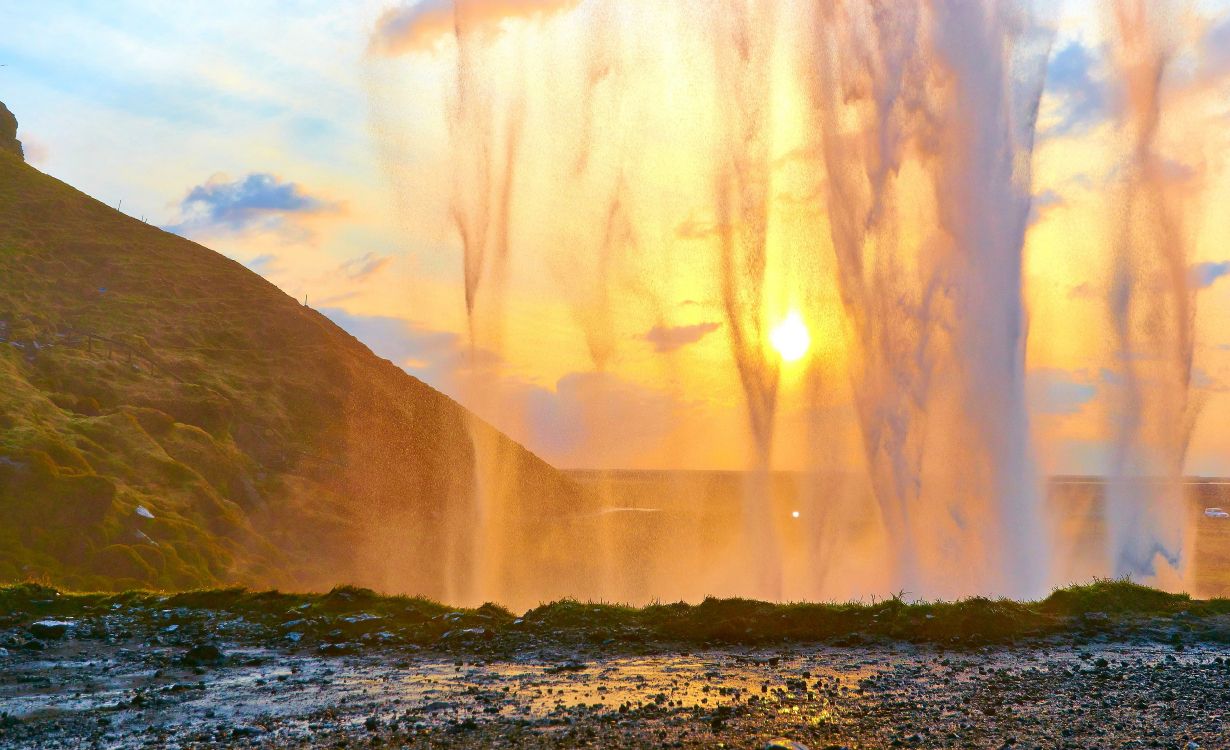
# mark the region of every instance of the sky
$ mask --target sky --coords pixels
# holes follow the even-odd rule
[[[693,142],[716,138],[701,108],[695,79],[673,67],[703,66],[686,13],[658,24],[631,3],[607,18],[596,0],[486,0],[465,6],[483,55],[455,43],[451,2],[261,0],[178,3],[131,0],[32,3],[0,0],[0,97],[17,116],[28,160],[36,167],[137,218],[203,243],[237,260],[326,315],[408,372],[447,392],[559,466],[613,468],[742,468],[751,450],[742,391],[705,251],[718,220],[689,186]],[[1039,118],[1024,278],[1029,314],[1026,390],[1042,465],[1051,473],[1101,473],[1107,469],[1106,395],[1117,374],[1106,366],[1105,249],[1112,244],[1117,211],[1107,198],[1119,178],[1123,106],[1097,3],[1054,2],[1055,31]],[[1196,2],[1171,28],[1179,53],[1168,71],[1161,142],[1182,207],[1197,308],[1193,385],[1203,406],[1187,461],[1189,473],[1230,476],[1230,279],[1229,177],[1230,1]],[[810,320],[816,369],[782,369],[774,460],[782,468],[808,464],[806,432],[821,413],[838,433],[853,434],[848,389],[834,386],[816,401],[812,375],[841,381],[843,333],[834,289],[808,281],[832,266],[831,247],[819,242],[770,274],[770,323],[807,296],[821,312]],[[476,200],[456,176],[483,174],[456,143],[510,146],[508,123],[524,120],[516,196],[508,212],[512,243],[505,266],[467,269],[455,219],[458,201]],[[771,229],[771,243],[788,247],[812,240],[788,229],[792,217],[822,212],[821,185],[801,164],[814,157],[793,129],[801,105],[786,85],[769,94],[782,123],[774,137],[775,213],[784,229]],[[543,107],[581,90],[597,92],[562,114]],[[487,114],[502,128],[496,133],[465,132]],[[465,205],[467,215],[499,216],[498,207]],[[576,139],[575,163],[556,164]],[[455,95],[459,82],[474,88],[464,103]],[[570,54],[580,44],[594,45],[592,55]],[[467,285],[476,301],[467,316]]]

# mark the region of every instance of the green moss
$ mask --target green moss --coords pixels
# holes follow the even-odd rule
[[[1170,614],[1193,609],[1218,609],[1226,600],[1215,599],[1196,603],[1188,594],[1174,594],[1150,588],[1126,579],[1116,580],[1099,579],[1087,585],[1073,586],[1056,590],[1039,606],[1044,611],[1069,615],[1092,612],[1115,614]]]
[[[465,414],[456,404],[382,360],[315,311],[306,308],[239,264],[194,243],[123,215],[6,154],[0,154],[0,322],[21,348],[0,343],[0,503],[14,532],[0,531],[0,580],[36,575],[63,585],[178,587],[227,584],[324,586],[344,580],[382,582],[387,574],[356,554],[357,540],[387,534],[387,508],[407,508],[420,527],[401,570],[422,571],[424,585],[442,579],[430,566],[440,559],[439,506],[469,498],[470,439]],[[542,518],[558,518],[582,505],[575,486],[509,441],[527,479],[524,496],[543,506]],[[162,556],[129,550],[141,523],[132,514],[139,503],[159,517],[148,530]],[[76,533],[88,554],[65,542]]]
[[[111,544],[96,552],[90,562],[90,567],[94,570],[119,579],[126,579],[146,584],[156,579],[156,571],[144,558],[139,550],[130,545],[120,544]]]
[[[340,586],[325,594],[296,594],[239,588],[203,589],[165,595],[138,590],[114,594],[66,594],[35,582],[0,588],[0,610],[16,616],[84,616],[117,608],[162,627],[159,612],[178,611],[177,617],[212,619],[219,614],[243,616],[245,621],[267,628],[259,637],[280,639],[284,622],[296,620],[295,628],[317,639],[353,638],[378,630],[391,634],[395,641],[467,648],[465,637],[478,632],[477,647],[540,647],[552,644],[606,644],[602,647],[617,650],[624,644],[758,644],[830,641],[841,643],[877,638],[955,645],[1005,643],[1024,638],[1069,634],[1084,638],[1094,622],[1098,630],[1131,634],[1148,618],[1181,616],[1191,639],[1207,633],[1212,640],[1221,637],[1217,617],[1230,613],[1230,600],[1181,601],[1172,595],[1122,582],[1101,581],[1063,589],[1041,603],[975,598],[954,602],[908,603],[898,598],[872,603],[776,604],[740,599],[709,599],[697,605],[673,604],[639,608],[565,600],[534,608],[520,618],[490,603],[476,609],[450,608],[429,599],[379,595],[367,589]],[[125,558],[134,577],[147,574],[140,551],[114,544],[100,553]],[[1101,605],[1135,600],[1119,609]]]

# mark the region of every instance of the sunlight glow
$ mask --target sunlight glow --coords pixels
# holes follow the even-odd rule
[[[806,325],[797,311],[792,310],[770,333],[770,342],[785,362],[795,362],[802,358],[808,351],[811,341],[810,335]]]

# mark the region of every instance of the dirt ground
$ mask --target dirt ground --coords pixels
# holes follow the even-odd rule
[[[956,650],[888,642],[850,647],[826,646],[762,649],[668,649],[652,654],[603,656],[593,651],[539,651],[491,660],[400,648],[340,656],[229,643],[224,637],[215,642],[218,652],[145,642],[107,643],[66,638],[35,652],[6,650],[0,657],[0,748],[375,747],[379,748],[608,747],[762,748],[780,738],[811,748],[945,747],[1090,748],[1101,747],[1230,748],[1230,646],[1213,643],[1178,645],[1145,638],[1052,639],[1027,645]]]

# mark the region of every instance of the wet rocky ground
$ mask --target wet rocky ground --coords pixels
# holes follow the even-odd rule
[[[971,600],[955,604],[775,605],[730,599],[638,609],[560,602],[516,616],[495,606],[458,611],[430,602],[343,588],[321,596],[234,591],[72,595],[33,585],[0,590],[0,748],[395,748],[580,747],[811,748],[939,747],[1042,748],[1230,748],[1230,601],[1196,601],[1120,582],[1060,590],[1041,603]]]
[[[8,648],[0,660],[0,748],[376,747],[380,748],[479,747],[763,747],[778,739],[809,747],[1230,748],[1230,648],[1220,643],[1190,645],[1098,638],[1079,643],[1054,639],[1026,645],[952,649],[899,643],[758,648],[660,648],[653,653],[604,655],[597,649],[535,651],[496,658],[374,646],[361,653],[336,656],[282,646],[256,647],[234,644],[223,632],[207,643],[117,638],[115,643],[74,637],[68,632],[37,650]]]

